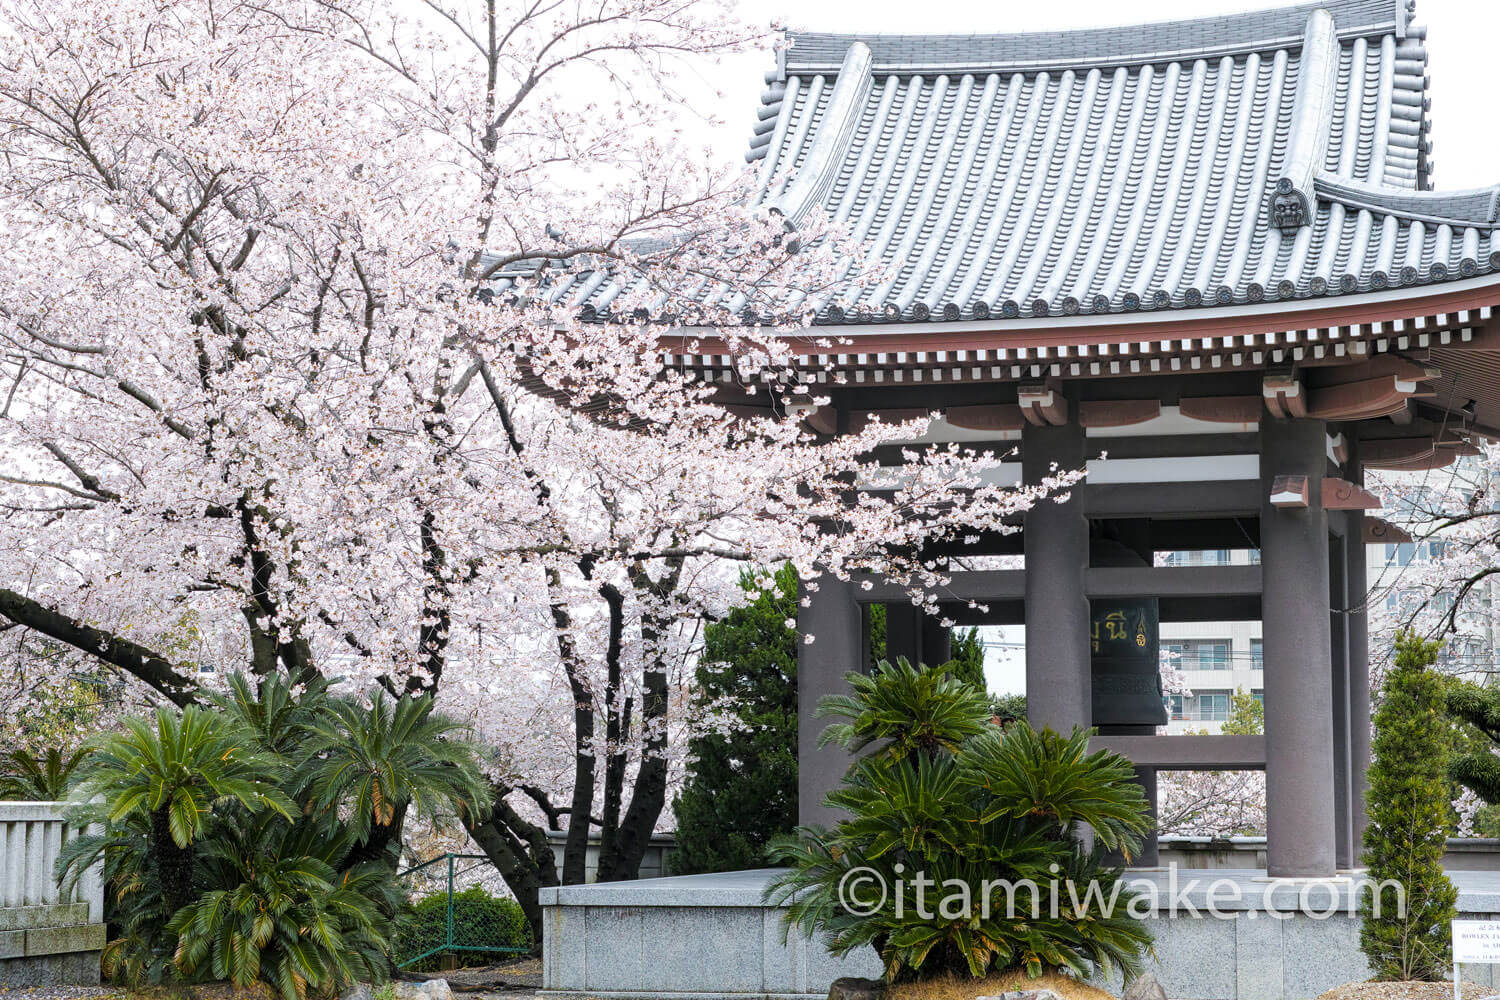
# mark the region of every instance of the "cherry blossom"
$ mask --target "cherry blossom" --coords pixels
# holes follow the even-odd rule
[[[869,457],[877,444],[920,437],[926,419],[823,435],[810,422],[836,375],[815,362],[831,345],[803,312],[834,279],[881,280],[839,228],[821,217],[788,224],[749,205],[747,181],[682,143],[689,64],[761,40],[709,0],[606,0],[590,6],[274,0],[256,4],[127,0],[95,10],[49,0],[19,0],[0,13],[0,386],[0,624],[66,646],[143,693],[185,704],[230,669],[337,675],[350,690],[432,691],[487,744],[496,800],[469,828],[522,898],[554,875],[540,857],[544,824],[571,831],[565,878],[581,878],[580,837],[601,828],[612,875],[629,875],[663,810],[700,625],[742,598],[737,572],[792,561],[811,592],[823,575],[885,574],[933,609],[948,567],[920,556],[928,542],[1012,528],[1019,513],[1076,475],[1024,489],[983,484],[1003,457],[951,444],[906,445],[903,469],[884,468]],[[734,359],[724,378],[704,379],[675,359],[709,352]]]

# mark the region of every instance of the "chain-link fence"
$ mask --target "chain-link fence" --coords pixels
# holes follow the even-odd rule
[[[400,918],[395,949],[396,966],[403,971],[424,972],[491,964],[532,952],[533,942],[529,925],[519,905],[506,895],[500,875],[483,855],[445,853],[397,874],[409,901]]]

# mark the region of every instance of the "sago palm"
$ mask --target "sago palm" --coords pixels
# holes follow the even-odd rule
[[[378,860],[392,863],[390,852],[399,845],[401,826],[408,808],[414,806],[427,817],[454,813],[483,798],[485,791],[465,725],[434,710],[431,697],[404,697],[392,699],[377,690],[368,709],[349,699],[332,699],[311,728],[305,748],[308,755],[301,780],[309,806],[317,815],[342,819],[354,843],[346,865]]]
[[[899,663],[850,680],[853,694],[828,701],[826,713],[847,719],[824,737],[866,752],[825,802],[846,815],[830,830],[806,828],[773,844],[774,857],[789,867],[767,890],[768,900],[786,906],[784,928],[820,933],[837,956],[868,946],[878,951],[890,982],[1021,969],[1033,976],[1052,968],[1085,977],[1118,969],[1134,972],[1151,936],[1129,914],[1121,868],[1104,865],[1104,849],[1132,850],[1151,822],[1130,764],[1115,754],[1088,753],[1089,732],[1080,730],[1065,737],[1018,722],[1005,733],[990,724],[987,701],[978,689],[949,679],[940,670]],[[1086,850],[1074,836],[1082,825],[1094,827],[1098,846]],[[1049,903],[1037,910],[1022,883],[1034,883]],[[1049,902],[1054,879],[1063,902],[1054,917]],[[861,887],[867,899],[850,898]]]
[[[898,760],[919,752],[929,756],[940,751],[952,752],[988,728],[991,713],[987,695],[976,687],[953,678],[944,668],[913,667],[903,656],[894,663],[882,660],[871,674],[852,672],[846,675],[852,694],[826,696],[819,702],[818,716],[846,720],[828,725],[820,738],[820,746],[834,743],[854,752],[870,752]]]
[[[272,781],[275,760],[257,753],[245,733],[211,710],[190,706],[180,712],[162,706],[150,717],[124,719],[124,732],[107,735],[91,743],[73,795],[84,804],[79,819],[100,819],[117,828],[138,818],[144,821],[149,858],[171,911],[187,903],[192,895],[193,847],[212,819],[214,807],[234,802],[250,810],[270,809],[289,817],[296,808]]]
[[[328,701],[328,682],[320,676],[314,676],[299,686],[281,673],[272,673],[256,679],[238,672],[229,677],[228,692],[214,698],[214,703],[241,729],[251,735],[259,748],[288,760],[298,759],[305,752],[304,743],[320,716],[324,715]]]
[[[309,822],[290,823],[271,813],[261,813],[243,826],[227,830],[201,851],[200,862],[205,890],[195,902],[179,910],[167,926],[177,935],[175,961],[184,976],[228,980],[245,989],[259,980],[271,984],[282,1000],[303,1000],[307,995],[330,996],[355,979],[384,979],[391,927],[384,914],[393,908],[388,872],[380,865],[364,865],[340,872],[337,867],[348,850],[347,835],[322,829]]]
[[[0,756],[0,800],[59,801],[65,799],[75,771],[87,752],[82,748],[69,753],[53,747],[39,757],[18,749]]]
[[[984,792],[989,799],[979,821],[984,822],[1003,816],[1047,826],[1058,838],[1069,838],[1084,826],[1092,829],[1095,840],[1108,850],[1120,850],[1128,861],[1140,847],[1140,836],[1152,828],[1143,790],[1134,780],[1134,766],[1117,754],[1087,751],[1091,731],[1077,729],[1067,738],[1047,729],[1039,732],[1021,724],[1002,735],[994,731],[971,743],[964,757],[969,783]]]

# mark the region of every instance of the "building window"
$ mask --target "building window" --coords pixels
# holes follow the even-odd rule
[[[1258,638],[1251,638],[1250,645],[1251,666],[1253,670],[1264,670],[1263,640]]]
[[[1234,549],[1211,549],[1209,550],[1184,550],[1167,552],[1161,555],[1162,566],[1225,566],[1232,565],[1234,561]],[[1258,562],[1258,550],[1252,553],[1252,562]]]
[[[1412,543],[1386,543],[1386,565],[1404,567],[1412,561],[1416,553],[1416,546]]]
[[[1169,717],[1173,720],[1187,720],[1187,715],[1184,696],[1179,694],[1163,695],[1163,702],[1169,713]]]
[[[1230,697],[1228,692],[1205,692],[1195,697],[1198,703],[1196,717],[1203,721],[1224,721],[1228,720]]]
[[[1168,652],[1176,655],[1176,666],[1181,670],[1228,670],[1230,665],[1230,642],[1226,640],[1181,640],[1167,643]]]

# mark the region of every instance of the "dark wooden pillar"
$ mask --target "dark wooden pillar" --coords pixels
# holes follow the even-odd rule
[[[922,627],[923,611],[907,602],[886,604],[886,659],[893,663],[903,656],[912,664],[922,663]]]
[[[1347,613],[1345,617],[1348,653],[1352,822],[1352,852],[1356,865],[1361,854],[1363,833],[1367,822],[1365,799],[1367,785],[1366,774],[1370,758],[1370,683],[1368,653],[1368,610],[1367,547],[1365,543],[1365,515],[1361,510],[1347,513],[1346,577]],[[1364,475],[1356,441],[1350,441],[1351,453],[1345,466],[1345,478],[1363,486]]]
[[[951,634],[948,628],[943,625],[940,618],[923,613],[920,623],[921,655],[922,662],[930,666],[940,665],[952,660],[951,645]]]
[[[1337,867],[1342,870],[1353,867],[1353,843],[1352,772],[1350,746],[1350,712],[1348,654],[1346,574],[1347,558],[1345,554],[1347,518],[1336,516],[1338,532],[1331,538],[1329,557],[1330,603],[1330,670],[1333,707],[1333,733],[1335,856]]]
[[[1044,499],[1026,513],[1024,525],[1026,650],[1026,690],[1029,721],[1037,728],[1048,727],[1063,733],[1091,723],[1089,605],[1085,592],[1085,575],[1089,558],[1089,531],[1083,507],[1083,489],[1073,489],[1067,502]],[[1085,461],[1084,432],[1076,417],[1076,407],[1070,407],[1068,423],[1058,426],[1025,425],[1022,434],[1023,481],[1032,485],[1053,474],[1054,462],[1061,471],[1082,469]]]
[[[1328,599],[1330,595],[1327,517],[1320,499],[1326,461],[1326,433],[1323,421],[1266,419],[1261,422],[1261,549],[1263,569],[1263,615],[1268,816],[1267,831],[1268,874],[1283,877],[1330,877],[1336,872],[1335,844],[1332,673],[1328,659],[1331,647]],[[1275,506],[1272,502],[1274,480],[1281,476],[1306,477],[1306,507]]]
[[[829,826],[837,819],[837,813],[823,805],[823,797],[840,783],[850,763],[849,755],[837,746],[819,747],[817,742],[828,721],[815,715],[821,697],[846,690],[845,674],[862,669],[863,617],[855,596],[855,586],[826,575],[815,581],[816,591],[805,585],[801,592],[808,602],[798,610],[798,632],[813,639],[798,646],[798,687],[799,823]]]

